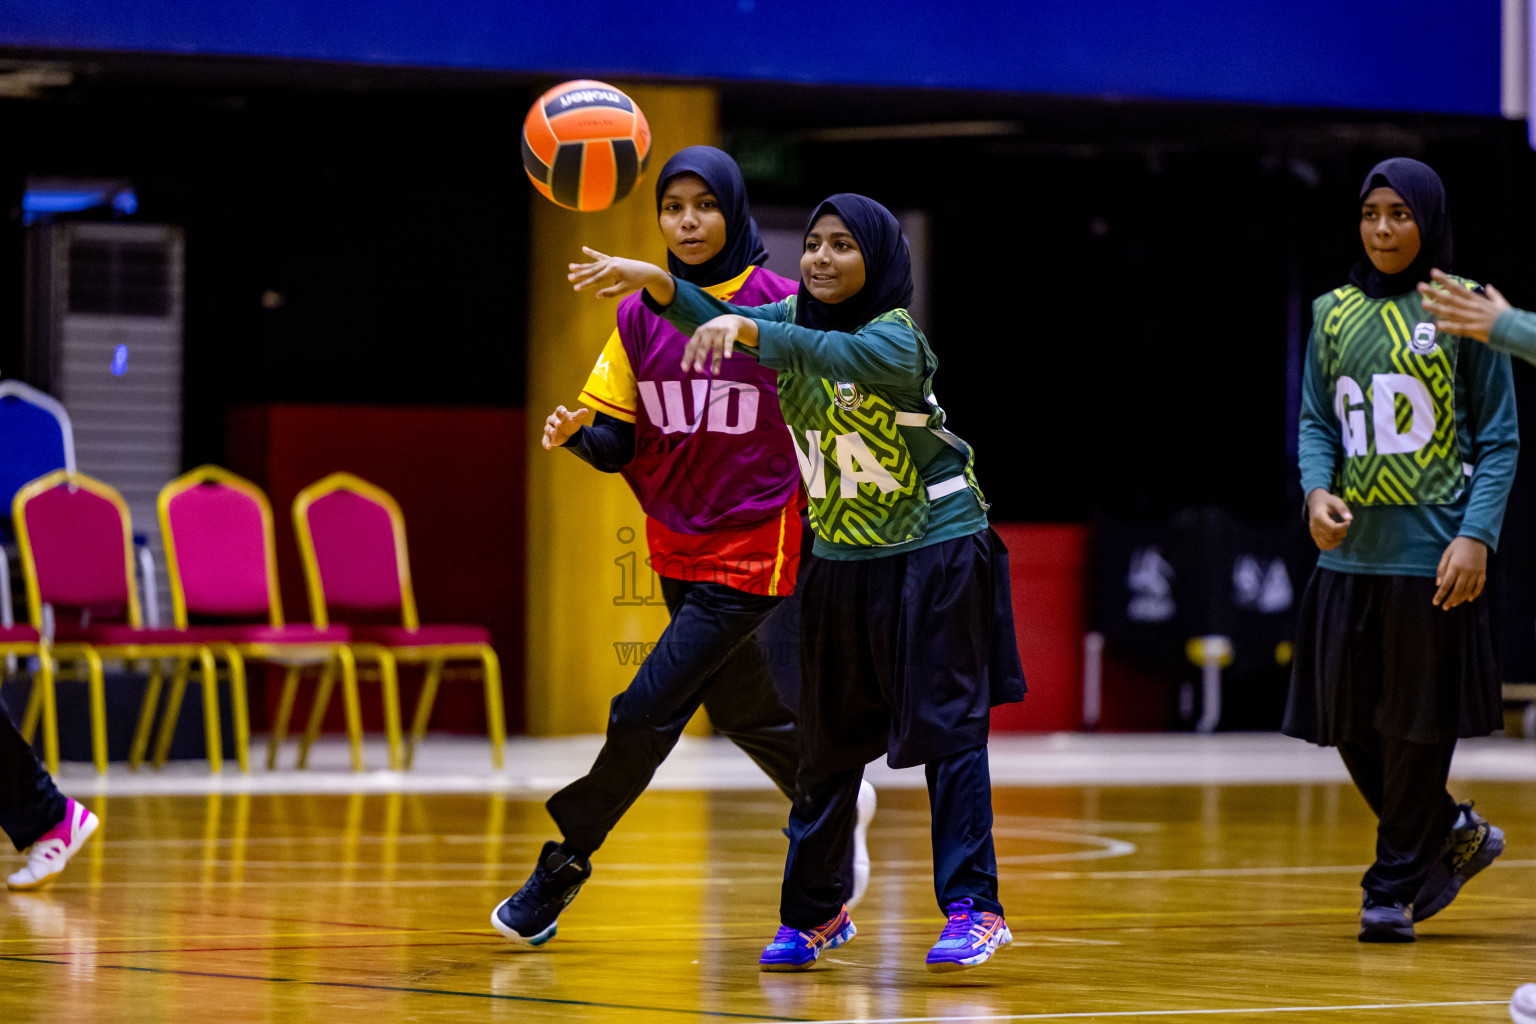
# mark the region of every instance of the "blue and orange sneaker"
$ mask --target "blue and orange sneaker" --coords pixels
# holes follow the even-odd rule
[[[772,942],[765,947],[759,961],[761,970],[769,972],[784,972],[805,970],[813,965],[822,950],[834,949],[847,943],[855,936],[856,930],[845,904],[834,918],[809,931],[802,931],[786,926],[780,926]]]
[[[997,914],[973,909],[973,900],[969,897],[948,904],[948,920],[939,940],[931,947],[926,959],[930,971],[938,972],[959,970],[980,965],[990,959],[995,952],[1012,941],[1011,933],[1003,917]]]

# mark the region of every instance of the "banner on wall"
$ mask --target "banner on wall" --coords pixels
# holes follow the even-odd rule
[[[831,5],[804,0],[653,0],[647,4],[607,3],[541,4],[464,0],[449,5],[423,0],[271,0],[243,6],[216,0],[20,0],[0,6],[0,51],[84,50],[259,57],[518,72],[555,76],[646,76],[984,90],[1114,98],[1165,99],[1492,116],[1501,113],[1501,7],[1494,2],[1448,5],[1442,0],[1302,0],[1253,4],[1211,0],[1155,5],[1141,0],[1082,0],[1072,4],[850,0]],[[1421,33],[1432,25],[1433,50],[1414,57],[1389,41]],[[700,33],[731,45],[694,46]]]

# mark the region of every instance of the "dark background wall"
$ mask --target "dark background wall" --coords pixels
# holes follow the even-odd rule
[[[527,196],[517,153],[517,130],[526,102],[521,89],[468,93],[134,85],[115,78],[40,99],[0,101],[0,119],[11,140],[0,159],[8,194],[13,282],[20,186],[27,175],[119,176],[134,182],[141,203],[134,219],[183,225],[186,235],[187,458],[199,462],[221,455],[224,411],[231,404],[276,401],[335,401],[467,405],[521,405],[523,396],[522,310],[525,281]],[[6,324],[0,366],[19,366],[20,299],[7,287]]]
[[[1249,523],[1278,525],[1300,516],[1294,444],[1300,365],[1314,297],[1342,283],[1360,253],[1357,192],[1372,164],[1391,155],[1415,156],[1437,168],[1449,189],[1458,273],[1498,284],[1515,304],[1536,305],[1536,254],[1523,241],[1536,226],[1536,164],[1521,121],[1191,104],[1102,103],[988,95],[862,93],[839,99],[864,119],[858,131],[805,123],[816,89],[763,94],[735,87],[726,93],[725,121],[746,164],[767,174],[753,185],[754,201],[810,203],[834,191],[864,191],[895,207],[915,207],[933,214],[931,322],[925,326],[942,363],[935,387],[955,429],[979,446],[978,468],[999,521],[1087,521],[1102,513],[1150,524],[1190,506],[1219,505]],[[1502,668],[1510,680],[1536,678],[1536,446],[1526,446],[1491,583]],[[1514,373],[1522,410],[1536,409],[1536,369],[1519,363]]]
[[[978,445],[982,478],[999,520],[1084,522],[1100,511],[1151,521],[1192,505],[1219,504],[1247,521],[1277,524],[1297,514],[1293,444],[1297,365],[1312,297],[1341,282],[1358,251],[1356,190],[1371,164],[1390,155],[1416,155],[1438,168],[1449,187],[1460,273],[1499,284],[1515,303],[1536,304],[1532,159],[1521,123],[1494,118],[1182,103],[1080,100],[1003,93],[841,89],[737,82],[723,88],[722,127],[748,171],[755,202],[805,206],[834,191],[863,191],[894,207],[927,210],[933,229],[930,336],[942,361],[937,392],[957,431]],[[258,63],[108,59],[34,98],[0,100],[0,182],[7,212],[0,233],[0,369],[20,365],[20,191],[27,174],[108,175],[132,179],[142,200],[137,219],[182,224],[187,234],[186,464],[227,459],[230,409],[284,403],[522,407],[529,203],[537,201],[518,166],[517,131],[528,102],[551,79]],[[1536,474],[1528,449],[1513,497],[1495,586],[1504,668],[1510,679],[1536,678]],[[1521,399],[1532,399],[1532,368],[1516,369]],[[791,253],[769,265],[793,274]]]

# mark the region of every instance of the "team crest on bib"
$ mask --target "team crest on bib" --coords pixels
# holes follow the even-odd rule
[[[1436,325],[1432,322],[1420,322],[1415,325],[1413,336],[1410,342],[1411,350],[1421,354],[1428,354],[1435,350]]]
[[[834,382],[834,402],[838,407],[849,412],[858,409],[862,404],[864,397],[855,383],[849,382]]]

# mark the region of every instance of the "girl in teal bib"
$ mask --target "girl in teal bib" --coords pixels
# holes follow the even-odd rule
[[[1373,167],[1361,190],[1360,236],[1366,253],[1344,285],[1317,299],[1305,370],[1298,450],[1309,527],[1321,557],[1303,596],[1284,732],[1315,743],[1336,746],[1362,796],[1378,818],[1377,859],[1362,879],[1361,941],[1412,942],[1415,925],[1449,904],[1463,883],[1502,851],[1503,834],[1445,791],[1456,739],[1502,728],[1500,683],[1493,659],[1485,586],[1488,554],[1497,542],[1519,446],[1509,358],[1438,327],[1419,293],[1433,266],[1450,267],[1451,235],[1444,188],[1435,172],[1418,161],[1398,157]],[[1445,276],[1439,287],[1464,290],[1472,283]]]

